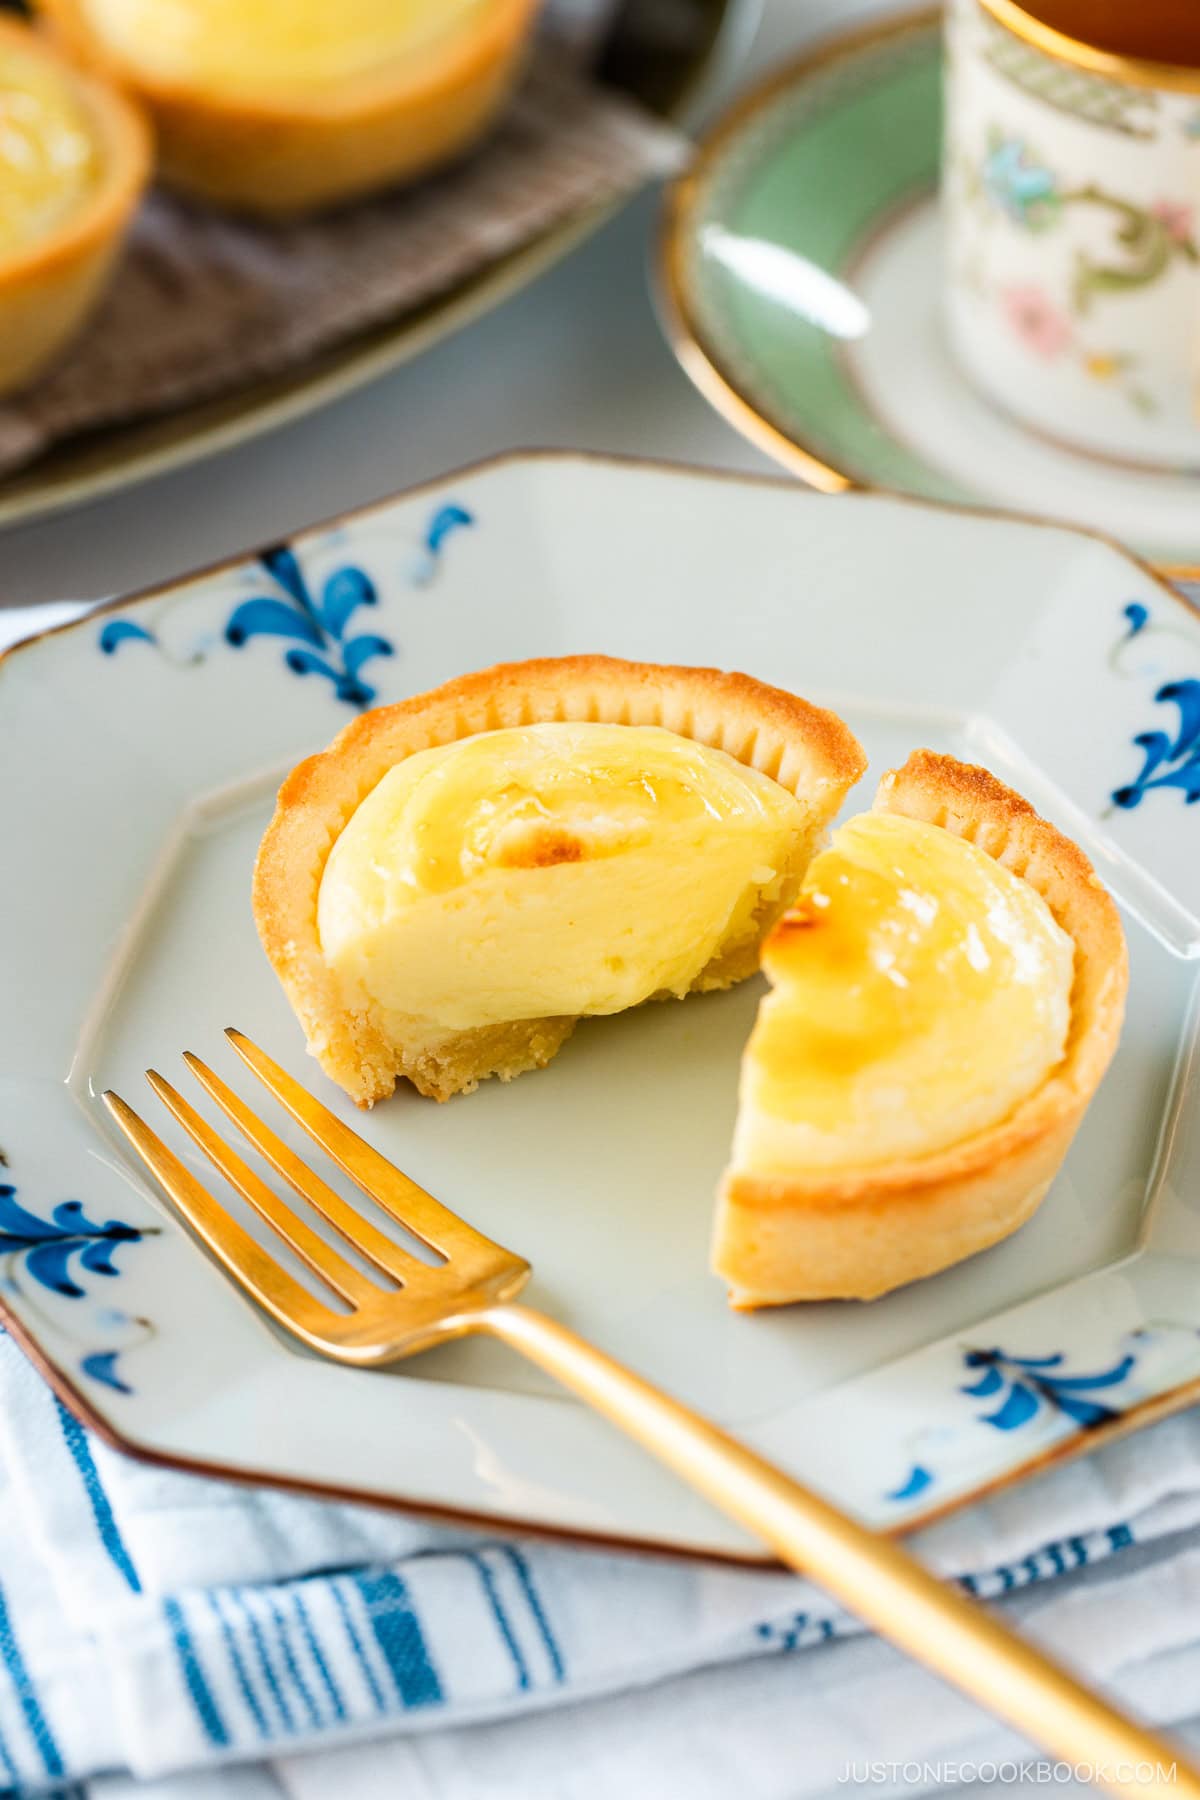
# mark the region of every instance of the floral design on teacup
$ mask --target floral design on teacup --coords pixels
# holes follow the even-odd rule
[[[1073,329],[1070,319],[1057,305],[1048,292],[1038,284],[1022,283],[1000,289],[1001,306],[1013,331],[1031,352],[1048,360],[1053,359],[1066,350],[1072,341]]]
[[[950,344],[966,375],[1008,414],[1072,448],[1158,470],[1195,468],[1200,427],[1196,382],[1200,280],[1200,204],[1196,203],[1200,130],[1200,94],[1110,71],[1101,75],[1072,53],[1053,54],[989,12],[991,0],[948,0],[946,145],[942,194],[950,266],[945,299]]]
[[[1067,188],[1025,141],[992,127],[978,188],[994,211],[1018,227],[1033,232],[1050,231],[1060,224],[1068,209],[1081,206],[1103,209],[1112,215],[1113,256],[1103,261],[1078,246],[1068,302],[1075,315],[1086,316],[1098,296],[1119,294],[1147,287],[1164,277],[1177,257],[1200,264],[1200,254],[1193,233],[1193,210],[1189,203],[1163,196],[1146,208],[1119,196],[1094,181]]]
[[[969,284],[973,292],[993,305],[1003,324],[1029,354],[1043,362],[1073,362],[1090,382],[1109,384],[1137,411],[1150,416],[1158,407],[1139,376],[1139,356],[1107,335],[1098,342],[1084,329],[1098,300],[1144,289],[1161,280],[1178,260],[1200,264],[1191,205],[1165,196],[1146,206],[1137,206],[1094,182],[1069,187],[1024,138],[992,127],[980,166],[964,170],[966,190],[987,225],[1002,224],[1031,236],[1050,233],[1062,226],[1070,208],[1100,209],[1112,217],[1112,252],[1099,255],[1077,246],[1063,299],[1030,278],[1009,282],[989,282],[981,257],[975,260]]]
[[[1013,333],[1030,353],[1048,362],[1069,356],[1090,380],[1118,385],[1131,405],[1146,414],[1155,411],[1154,398],[1137,382],[1138,359],[1127,350],[1095,348],[1081,339],[1070,316],[1041,285],[1028,282],[1001,286],[997,293],[1000,310]]]
[[[1056,221],[1061,204],[1061,198],[1055,178],[1051,171],[1034,157],[1028,146],[1018,138],[1006,137],[994,126],[989,134],[988,151],[982,167],[981,191],[992,204],[1020,226],[1033,231],[1046,229]]]

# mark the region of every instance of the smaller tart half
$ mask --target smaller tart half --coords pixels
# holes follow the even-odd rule
[[[320,1064],[359,1104],[370,1105],[403,1078],[441,1100],[493,1074],[506,1078],[548,1062],[581,1015],[617,1012],[647,999],[730,985],[755,971],[762,937],[790,902],[833,813],[865,765],[858,742],[836,716],[744,675],[582,656],[497,666],[361,717],[285,781],[255,869],[254,910],[262,942]]]
[[[740,1108],[731,1161],[719,1194],[712,1263],[739,1308],[836,1297],[869,1299],[957,1262],[1011,1234],[1031,1215],[1049,1188],[1117,1046],[1127,984],[1127,951],[1116,907],[1079,848],[985,770],[919,750],[882,780],[873,811],[848,822],[811,866],[798,901],[763,945],[763,966],[772,983],[743,1059]]]
[[[99,298],[131,217],[149,177],[152,147],[148,127],[138,109],[107,83],[79,72],[39,34],[16,21],[0,18],[0,394],[29,383],[67,345]]]
[[[182,190],[232,209],[279,217],[325,208],[422,175],[463,153],[486,131],[512,89],[538,0],[356,0],[344,6],[320,0],[113,0],[39,0],[39,5],[74,54],[103,70],[144,103],[155,122],[162,178]]]

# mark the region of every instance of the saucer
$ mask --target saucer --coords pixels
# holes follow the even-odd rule
[[[991,506],[1104,530],[1164,564],[1200,562],[1200,482],[1195,474],[1160,473],[1087,455],[1031,433],[977,394],[952,359],[940,319],[941,250],[936,202],[941,122],[940,13],[924,10],[831,38],[748,93],[708,134],[689,171],[668,190],[661,247],[660,284],[667,330],[684,369],[707,397],[742,433],[813,486],[830,493],[861,484],[951,503]]]

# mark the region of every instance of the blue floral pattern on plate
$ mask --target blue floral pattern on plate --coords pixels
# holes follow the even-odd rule
[[[1200,802],[1200,679],[1190,677],[1162,682],[1153,693],[1155,703],[1175,707],[1179,719],[1175,730],[1157,728],[1136,734],[1132,742],[1143,754],[1143,764],[1134,781],[1111,792],[1112,804],[1127,810],[1137,807],[1149,791],[1159,789],[1177,789],[1183,793],[1185,804]],[[1128,626],[1121,640],[1121,646],[1144,635],[1152,635],[1155,629],[1149,608],[1141,602],[1129,602],[1122,611]]]
[[[362,675],[368,663],[396,655],[395,642],[378,632],[354,629],[361,608],[378,608],[380,596],[377,584],[358,563],[343,563],[314,585],[292,545],[285,543],[263,550],[254,561],[268,591],[254,594],[237,604],[224,627],[224,641],[236,650],[258,637],[276,637],[289,643],[282,662],[294,675],[315,675],[330,681],[335,698],[360,710],[372,704],[378,692]],[[475,525],[475,516],[459,503],[447,502],[433,511],[406,577],[413,588],[429,587],[436,578],[447,541],[457,531]],[[103,623],[98,640],[102,653],[112,656],[124,644],[142,642],[162,649],[154,630],[138,622],[119,616]],[[203,661],[198,653],[187,661]]]
[[[997,1401],[995,1409],[979,1415],[980,1421],[1003,1431],[1015,1430],[1031,1421],[1043,1406],[1056,1410],[1081,1426],[1088,1429],[1117,1417],[1120,1411],[1093,1397],[1099,1392],[1116,1388],[1127,1379],[1137,1361],[1131,1352],[1110,1367],[1094,1373],[1070,1374],[1064,1369],[1065,1357],[1061,1352],[1044,1357],[1019,1357],[998,1349],[967,1351],[963,1355],[967,1370],[983,1370],[976,1380],[962,1386],[961,1391],[968,1396]]]
[[[18,1259],[25,1273],[46,1291],[70,1300],[83,1300],[90,1290],[83,1284],[85,1276],[116,1277],[120,1272],[114,1259],[119,1246],[141,1241],[154,1230],[135,1226],[114,1218],[99,1223],[89,1217],[78,1200],[63,1201],[54,1208],[49,1220],[40,1218],[18,1202],[14,1185],[3,1182],[0,1186],[0,1255],[8,1258],[9,1271]],[[115,1367],[119,1349],[99,1349],[83,1356],[79,1365],[86,1374],[122,1393],[132,1391]]]
[[[962,1395],[989,1402],[989,1409],[976,1414],[976,1422],[1007,1434],[1019,1430],[1047,1411],[1066,1419],[1081,1430],[1089,1430],[1117,1418],[1123,1409],[1108,1403],[1135,1370],[1137,1357],[1129,1351],[1108,1366],[1092,1372],[1070,1372],[1062,1351],[1043,1356],[1019,1356],[998,1347],[989,1349],[967,1348],[962,1351],[962,1369],[975,1377],[958,1388]],[[894,1503],[916,1500],[937,1483],[937,1472],[924,1462],[915,1462],[905,1480],[885,1497]]]
[[[361,568],[345,564],[326,578],[318,594],[311,593],[297,557],[286,544],[264,551],[257,560],[279,593],[254,597],[238,605],[225,627],[226,642],[238,649],[258,635],[294,640],[283,657],[287,667],[297,675],[317,674],[331,681],[337,698],[359,708],[369,705],[377,691],[362,679],[361,671],[370,660],[395,655],[393,643],[377,633],[350,633],[351,622],[360,608],[378,606],[377,588]]]
[[[85,1290],[72,1275],[71,1258],[77,1258],[80,1270],[111,1277],[118,1273],[113,1257],[117,1244],[141,1240],[142,1230],[115,1219],[98,1225],[87,1217],[79,1200],[67,1200],[55,1207],[50,1221],[40,1220],[19,1204],[12,1184],[0,1184],[0,1253],[24,1254],[24,1268],[44,1287],[65,1297],[82,1298]]]

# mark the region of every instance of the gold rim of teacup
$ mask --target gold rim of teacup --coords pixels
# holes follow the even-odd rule
[[[1140,58],[1102,49],[1050,26],[1033,16],[1014,0],[979,0],[979,4],[1000,24],[1035,48],[1057,59],[1095,74],[1126,84],[1155,89],[1200,93],[1200,67],[1192,68]]]

